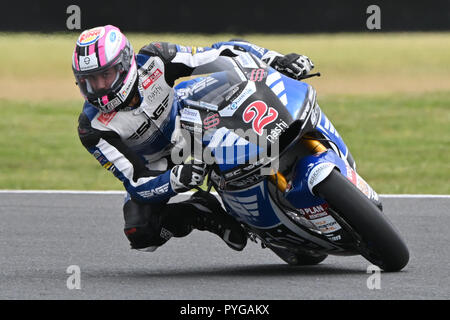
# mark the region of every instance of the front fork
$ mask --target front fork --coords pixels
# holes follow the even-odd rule
[[[306,148],[306,149],[310,151],[311,154],[314,154],[319,153],[319,154],[323,153],[327,151],[327,149],[320,141],[313,139],[302,137],[300,141]],[[270,175],[269,177],[269,181],[270,181],[275,185],[276,185],[279,190],[283,192],[283,193],[287,191],[288,187],[289,186],[287,181],[283,174],[278,171],[277,172]]]
[[[318,140],[303,138],[299,141],[312,153],[310,154],[321,153],[326,152],[326,147],[321,143]],[[277,172],[270,175],[269,177],[269,181],[270,181],[275,185],[276,185],[278,189],[284,193],[285,192],[286,192],[289,186],[287,181],[283,174],[278,171]]]

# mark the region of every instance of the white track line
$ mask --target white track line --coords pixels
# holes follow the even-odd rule
[[[72,190],[0,190],[0,194],[91,194],[114,195],[125,195],[125,191],[94,191]],[[380,197],[387,198],[450,198],[450,195],[421,194],[379,194]],[[190,195],[195,192],[186,192],[182,194]],[[211,193],[217,194],[215,191]]]
[[[380,196],[384,198],[450,198],[450,195],[444,195],[424,194],[381,194],[378,196]]]
[[[125,191],[94,191],[72,190],[0,190],[0,194],[54,194],[121,194],[125,195]]]

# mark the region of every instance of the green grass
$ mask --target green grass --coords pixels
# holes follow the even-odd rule
[[[380,193],[421,193],[450,194],[450,92],[437,92],[432,94],[410,95],[406,96],[396,95],[367,97],[353,96],[328,97],[319,101],[322,108],[338,130],[355,158],[359,174],[363,177]]]
[[[344,95],[319,97],[321,108],[325,112],[346,142],[357,162],[358,172],[380,193],[423,193],[450,194],[450,111],[450,92],[437,92],[428,94],[357,96]],[[93,190],[123,190],[120,182],[109,172],[102,168],[80,143],[76,131],[77,119],[81,106],[80,101],[40,102],[21,102],[6,100],[0,100],[2,115],[0,119],[0,189],[70,189]]]
[[[368,33],[353,34],[277,35],[222,35],[127,34],[136,51],[152,41],[165,41],[186,45],[206,46],[235,37],[244,38],[255,44],[284,53],[297,52],[310,56],[323,76],[308,80],[318,91],[320,105],[344,138],[357,162],[359,172],[379,193],[427,193],[450,194],[450,54],[450,32],[426,33]],[[0,41],[5,44],[0,51],[0,111],[0,189],[54,189],[123,190],[120,182],[109,172],[100,167],[96,160],[86,152],[79,141],[76,132],[77,118],[81,108],[81,98],[75,86],[71,68],[71,57],[77,33],[53,34],[0,33]]]
[[[92,156],[88,154],[79,141],[76,128],[78,115],[81,109],[80,101],[74,102],[62,101],[58,103],[28,102],[20,102],[4,100],[0,100],[2,115],[0,119],[0,189],[66,189],[97,190],[119,189],[122,185],[99,165]]]
[[[362,72],[376,74],[391,73],[395,74],[402,73],[413,76],[420,76],[425,74],[448,75],[450,71],[450,32],[436,33],[356,33],[305,35],[234,35],[230,34],[202,35],[197,34],[187,35],[165,34],[127,34],[136,52],[143,46],[153,41],[165,41],[184,45],[209,46],[215,42],[224,41],[234,37],[243,38],[260,46],[284,53],[296,52],[306,54],[312,58],[324,74],[357,75]],[[57,77],[62,78],[71,76],[71,59],[74,46],[78,33],[44,35],[21,33],[16,34],[0,33],[0,42],[6,44],[0,52],[0,61],[2,69],[2,76],[7,77]]]

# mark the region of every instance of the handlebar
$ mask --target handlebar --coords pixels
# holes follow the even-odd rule
[[[317,73],[310,74],[303,76],[299,77],[299,80],[301,80],[317,76],[318,77],[322,76],[321,75],[321,73],[319,72]]]

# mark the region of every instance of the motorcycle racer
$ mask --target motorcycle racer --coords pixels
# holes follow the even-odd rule
[[[116,26],[106,25],[83,31],[78,38],[72,58],[72,67],[79,89],[85,100],[84,106],[78,120],[78,133],[82,144],[104,168],[112,172],[123,184],[127,192],[123,208],[125,224],[124,232],[132,248],[144,251],[153,251],[173,237],[184,237],[194,229],[210,231],[218,235],[232,249],[240,251],[246,246],[247,234],[237,221],[226,213],[219,201],[207,192],[197,191],[186,202],[168,203],[171,197],[201,185],[206,174],[204,164],[193,161],[181,164],[174,164],[169,156],[174,145],[175,120],[181,107],[174,94],[175,81],[182,77],[189,76],[196,67],[213,61],[220,56],[234,56],[247,52],[255,55],[277,70],[295,79],[307,74],[314,66],[308,57],[295,54],[283,55],[241,40],[215,43],[210,47],[189,47],[163,42],[152,42],[135,54],[131,44],[123,33]]]

